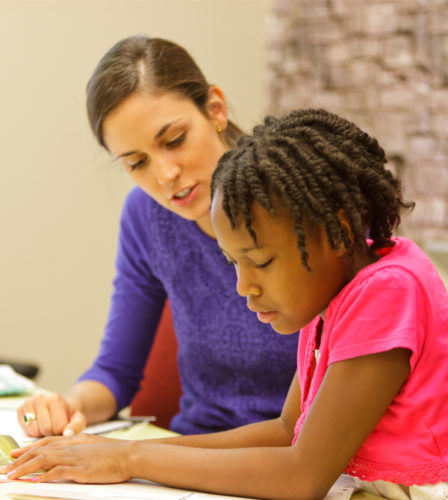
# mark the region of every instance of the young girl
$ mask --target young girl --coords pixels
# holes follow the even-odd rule
[[[390,499],[446,499],[448,494],[448,420],[445,415],[448,402],[448,294],[432,263],[417,246],[408,239],[391,235],[400,222],[400,210],[413,204],[403,202],[398,180],[384,167],[387,158],[377,142],[348,121],[321,110],[296,111],[280,119],[269,118],[222,157],[212,179],[212,222],[220,247],[236,270],[238,291],[261,322],[270,324],[278,333],[289,335],[302,327],[298,351],[298,373],[293,380],[280,418],[225,432],[155,441],[121,442],[83,435],[70,439],[49,438],[15,453],[19,458],[5,469],[13,479],[40,469],[46,470],[38,480],[70,479],[81,482],[115,482],[140,477],[178,487],[259,498],[286,499],[322,499],[342,471],[352,475],[363,489]]]
[[[86,371],[65,398],[56,394],[40,395],[26,401],[18,412],[18,419],[24,431],[33,436],[79,433],[87,425],[108,419],[130,403],[137,391],[165,302],[169,298],[178,347],[177,357],[182,388],[180,411],[171,421],[171,429],[183,434],[202,433],[228,429],[278,416],[295,370],[297,335],[278,341],[268,325],[263,325],[247,310],[244,300],[235,294],[235,276],[218,247],[210,219],[210,181],[219,157],[234,144],[241,131],[228,119],[226,99],[220,88],[207,82],[199,67],[185,49],[170,41],[138,35],[119,41],[102,57],[90,78],[87,89],[87,110],[90,123],[96,138],[120,163],[137,185],[127,197],[122,214],[113,293],[109,317],[100,351],[91,368]],[[35,416],[30,420],[24,421],[25,414]]]

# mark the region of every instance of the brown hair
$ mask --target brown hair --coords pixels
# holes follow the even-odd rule
[[[87,86],[87,111],[90,124],[95,135],[100,144],[107,149],[103,136],[103,122],[107,115],[123,100],[134,92],[139,90],[158,94],[172,91],[192,100],[201,112],[208,117],[206,106],[210,86],[196,63],[186,50],[171,41],[158,38],[152,38],[142,35],[136,35],[124,39],[118,42],[101,58],[90,79]],[[235,124],[229,121],[226,130],[222,133],[228,145],[232,147],[242,132]]]

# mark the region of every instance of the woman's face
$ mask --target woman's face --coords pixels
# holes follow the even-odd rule
[[[218,88],[211,88],[207,108],[209,118],[202,113],[190,99],[182,97],[172,91],[163,94],[135,93],[130,95],[107,115],[103,124],[104,141],[110,151],[122,164],[131,177],[147,194],[161,205],[187,219],[196,221],[200,225],[209,221],[210,195],[210,182],[212,173],[221,155],[228,149],[222,136],[216,132],[216,125],[227,126],[227,111],[224,98]]]

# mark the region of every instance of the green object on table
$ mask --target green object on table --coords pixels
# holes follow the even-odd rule
[[[374,494],[369,493],[364,491],[358,491],[351,496],[350,500],[377,500],[383,498]]]
[[[121,439],[137,440],[150,439],[154,439],[170,437],[180,435],[174,432],[157,426],[149,423],[141,422],[125,429],[112,431],[107,433],[102,434],[103,436]]]
[[[11,450],[19,447],[18,443],[9,435],[0,435],[0,466],[6,465],[10,463],[14,460],[11,454]]]
[[[34,386],[33,382],[27,378],[14,371],[11,366],[3,364],[4,365],[0,365],[0,396],[7,396],[20,395],[25,394],[33,390]]]

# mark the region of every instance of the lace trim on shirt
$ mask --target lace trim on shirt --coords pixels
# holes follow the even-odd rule
[[[448,481],[448,466],[440,461],[411,466],[387,465],[380,464],[355,457],[350,462],[345,471],[349,475],[354,476],[362,480],[371,482],[379,480],[389,481],[393,483],[399,483],[407,486],[416,485],[432,484]]]

